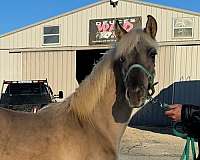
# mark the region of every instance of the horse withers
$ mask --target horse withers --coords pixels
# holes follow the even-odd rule
[[[120,141],[130,118],[133,108],[141,106],[149,95],[154,93],[154,73],[156,49],[157,45],[155,39],[157,28],[157,24],[155,20],[152,16],[148,16],[148,18],[145,29],[137,28],[128,33],[117,22],[115,26],[117,41],[116,46],[111,49],[94,68],[92,72],[80,85],[72,95],[67,98],[61,103],[51,105],[39,111],[35,114],[11,111],[4,109],[0,109],[0,159],[3,160],[117,160]]]

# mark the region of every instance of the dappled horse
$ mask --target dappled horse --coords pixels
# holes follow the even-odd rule
[[[67,98],[61,103],[53,104],[39,111],[35,114],[29,113],[17,112],[4,109],[0,109],[0,159],[3,160],[116,160],[118,153],[120,141],[131,115],[132,108],[141,106],[147,97],[154,92],[154,84],[153,84],[155,69],[154,71],[155,64],[156,46],[155,38],[157,30],[157,24],[155,20],[152,16],[148,16],[148,18],[145,29],[137,28],[128,33],[122,28],[118,21],[115,25],[116,36],[118,40],[115,47],[108,52],[94,68],[92,72],[80,85],[72,95]]]

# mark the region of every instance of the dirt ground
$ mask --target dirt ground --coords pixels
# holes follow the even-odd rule
[[[149,131],[141,129],[131,128],[128,127],[126,130],[121,142],[120,149],[120,160],[180,160],[181,155],[185,144],[185,140],[181,138],[177,137],[167,134],[160,134],[164,132],[165,132],[171,128],[162,128],[156,129],[148,128],[148,130],[155,130],[153,131]]]

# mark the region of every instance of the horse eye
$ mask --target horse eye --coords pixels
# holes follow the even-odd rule
[[[151,56],[150,54],[151,58],[155,59],[155,55],[157,54],[151,54]]]
[[[156,50],[154,49],[150,49],[149,53],[147,54],[153,59],[155,59],[155,57],[157,54]]]
[[[120,59],[120,62],[124,62],[125,61],[125,57],[120,57],[119,61]]]

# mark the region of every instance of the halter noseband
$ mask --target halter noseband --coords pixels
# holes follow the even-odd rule
[[[132,66],[131,64],[131,68],[130,66],[124,78],[124,82],[126,82],[127,79],[129,74],[131,71],[132,70],[136,68],[137,68],[144,72],[148,79],[148,86],[149,84],[148,88],[148,91],[147,98],[150,98],[155,92],[154,86],[159,82],[154,83],[154,80],[155,74],[150,72],[151,71],[149,71],[143,66],[139,64],[133,64]],[[152,92],[149,92],[150,91]]]

